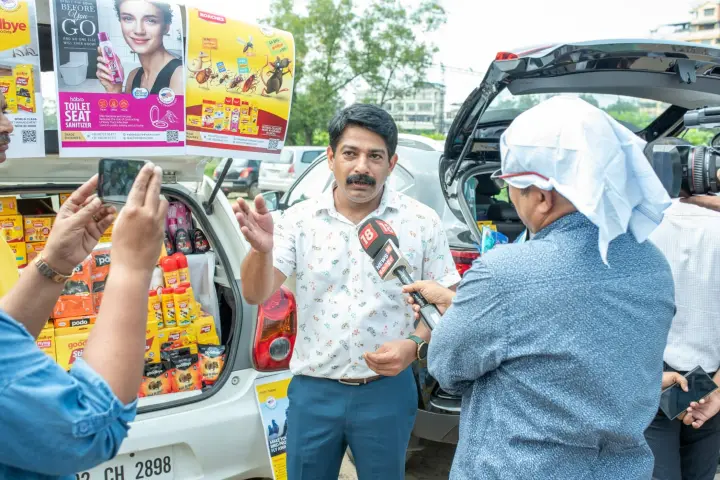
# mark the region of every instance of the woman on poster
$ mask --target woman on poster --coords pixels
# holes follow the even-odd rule
[[[173,17],[172,6],[167,3],[148,0],[115,0],[115,8],[124,38],[131,50],[137,54],[141,66],[131,71],[127,77],[124,93],[131,93],[137,88],[144,88],[152,95],[158,95],[163,88],[169,88],[178,95],[183,90],[182,69],[182,61],[168,52],[163,43],[163,37],[169,32]],[[103,57],[101,48],[98,47],[97,77],[108,93],[123,93],[122,83],[114,83],[110,62]],[[118,69],[122,70],[120,60],[115,54]]]

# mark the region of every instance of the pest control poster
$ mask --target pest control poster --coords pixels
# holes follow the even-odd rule
[[[60,156],[86,157],[91,156],[117,155],[120,147],[124,156],[148,156],[182,154],[185,148],[183,43],[181,14],[177,4],[144,0],[50,0],[57,85]]]
[[[287,480],[286,461],[287,417],[287,411],[289,404],[287,392],[292,376],[288,371],[281,374],[275,375],[257,380],[255,384],[256,396],[259,406],[272,467],[274,480]]]
[[[0,0],[0,90],[6,98],[8,116],[14,127],[10,147],[6,153],[8,158],[45,157],[43,110],[40,77],[40,65],[35,0]]]
[[[187,8],[188,20],[186,98],[187,150],[188,154],[218,156],[242,157],[258,160],[272,160],[278,158],[285,141],[292,97],[295,47],[291,33],[267,27],[262,27],[193,8]]]

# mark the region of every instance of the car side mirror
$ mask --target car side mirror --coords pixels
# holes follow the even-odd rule
[[[263,192],[262,195],[267,207],[270,212],[278,210],[279,204],[279,192],[273,191]]]

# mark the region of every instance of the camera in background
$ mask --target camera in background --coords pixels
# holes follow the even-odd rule
[[[703,146],[694,146],[690,143],[679,138],[669,137],[659,140],[653,144],[650,161],[652,167],[670,196],[676,198],[681,195],[681,191],[690,195],[699,195],[720,192],[720,186],[717,177],[717,173],[720,168],[720,149],[718,145],[719,135],[712,140],[711,145]],[[711,107],[689,111],[684,116],[684,124],[686,128],[698,127],[713,128],[720,127],[720,107]]]

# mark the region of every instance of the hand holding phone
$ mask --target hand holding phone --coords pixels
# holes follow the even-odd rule
[[[130,160],[105,158],[100,160],[99,167],[98,195],[104,203],[120,205],[124,205],[127,201],[134,182],[139,173],[147,162],[140,160]]]
[[[683,389],[680,384],[676,383],[661,392],[660,408],[670,420],[675,419],[688,409],[692,403],[700,402],[714,392],[719,388],[708,374],[699,366],[684,376],[687,381],[687,390]]]

